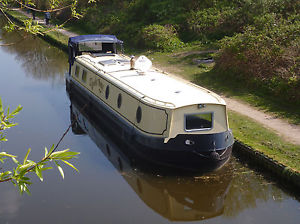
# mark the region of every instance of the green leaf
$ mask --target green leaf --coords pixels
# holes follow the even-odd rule
[[[18,160],[16,159],[14,158],[16,157],[12,157],[13,162],[17,164],[19,164]]]
[[[53,144],[50,149],[48,155],[51,155],[53,152],[55,148],[54,149],[54,144]]]
[[[47,157],[48,153],[48,151],[46,147],[45,148],[45,156],[43,157]]]
[[[44,171],[53,169],[53,167],[47,167],[43,168],[40,168],[41,171]]]
[[[22,110],[22,106],[20,105],[18,105],[16,109],[10,114],[14,116],[16,115]]]
[[[26,178],[19,180],[19,183],[23,183],[27,185],[31,185],[33,183],[29,181],[31,179],[28,178],[24,179]]]
[[[7,172],[0,173],[0,179],[5,179],[9,177],[9,174],[10,176],[12,172],[10,171],[5,171]]]
[[[72,164],[71,163],[64,160],[60,160],[66,164],[71,167],[78,172],[80,171]]]
[[[63,179],[64,179],[64,174],[63,170],[59,164],[55,161],[55,163]]]
[[[28,156],[31,150],[31,148],[29,148],[24,158],[23,165],[25,165],[27,161]]]
[[[16,156],[9,154],[5,152],[0,152],[0,156],[12,157],[16,157]]]
[[[36,165],[36,163],[32,161],[30,162],[29,162],[23,165],[19,165],[17,168],[18,171],[23,172],[21,171],[26,170],[31,167]]]
[[[28,169],[36,165],[36,163],[31,161],[32,162],[27,163],[24,165],[20,165],[17,167],[17,171],[19,171],[21,176],[23,176],[27,171],[28,173]]]
[[[1,136],[0,141],[7,141],[6,137],[2,137]]]
[[[66,150],[59,151],[52,153],[52,156],[51,154],[50,158],[56,160],[54,159],[59,160],[68,160],[74,158],[79,154],[81,153],[77,152],[73,152],[68,150],[70,149],[66,149]]]
[[[43,178],[41,169],[38,167],[40,166],[36,166],[35,168],[35,172],[36,174],[43,183]]]
[[[32,195],[31,194],[26,184],[24,183],[17,183],[17,184],[19,188],[20,193],[22,196],[25,191],[28,195]]]

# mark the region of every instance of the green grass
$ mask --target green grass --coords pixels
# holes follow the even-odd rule
[[[55,31],[52,31],[46,34],[50,37],[50,38],[57,41],[57,42],[62,44],[63,45],[67,46],[68,44],[69,37],[66,36],[59,32],[54,30]]]
[[[16,19],[20,21],[23,21],[28,19],[28,17],[27,17],[23,14],[17,11],[12,11],[14,10],[7,11],[6,9],[6,13],[10,13],[8,14],[10,15]]]
[[[300,146],[291,144],[281,139],[278,135],[271,131],[263,127],[259,124],[251,119],[235,112],[229,111],[229,123],[234,135],[236,139],[267,155],[277,161],[299,172],[300,172]]]
[[[94,33],[87,32],[84,30],[80,28],[82,27],[78,26],[74,26],[71,24],[67,23],[64,27],[64,29],[68,31],[73,32],[79,35],[94,34]]]
[[[68,44],[68,37],[59,32],[55,30],[48,32],[46,31],[49,30],[49,27],[43,26],[42,27],[41,31],[46,33],[42,35],[44,39],[46,39],[60,47],[61,47],[65,48]],[[22,23],[23,21],[28,20],[28,17],[21,13],[17,11],[7,11],[14,19],[18,21],[18,23]]]

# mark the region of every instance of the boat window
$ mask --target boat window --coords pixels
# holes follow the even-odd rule
[[[102,43],[102,52],[105,53],[114,53],[114,47],[113,43]]]
[[[79,77],[79,73],[80,69],[78,65],[76,65],[75,70],[75,76],[78,78]]]
[[[109,86],[107,85],[105,92],[105,98],[108,99],[109,95]]]
[[[136,113],[136,117],[137,123],[140,123],[142,116],[142,111],[140,105],[137,109]]]
[[[83,42],[78,45],[79,52],[80,51],[88,51],[86,52],[93,51],[102,51],[102,43],[98,41],[86,41],[88,42]]]
[[[87,78],[87,74],[86,70],[83,70],[82,73],[82,81],[85,82],[86,82]]]
[[[120,108],[122,103],[122,95],[120,94],[118,95],[117,104],[118,108]]]
[[[187,131],[191,131],[204,130],[211,129],[213,124],[213,113],[201,113],[197,114],[191,114],[185,115],[185,130]]]

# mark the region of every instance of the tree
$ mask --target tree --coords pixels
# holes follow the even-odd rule
[[[62,26],[72,18],[80,19],[81,15],[77,10],[78,0],[0,0],[0,10],[5,17],[7,19],[8,23],[5,28],[9,31],[18,30],[23,30],[28,33],[37,34],[43,35],[43,33],[47,32],[47,29],[38,24],[32,23],[32,19],[24,20],[24,26],[21,26],[12,21],[7,15],[5,11],[10,9],[14,6],[18,6],[22,8],[36,12],[41,12],[45,13],[47,12],[52,13],[57,12],[63,10],[69,9],[70,14],[66,20],[59,25],[55,26],[57,28]],[[96,2],[96,0],[87,0],[88,3],[92,3]]]
[[[45,155],[37,162],[30,160],[29,156],[31,149],[28,149],[23,161],[19,161],[16,156],[2,151],[0,147],[0,164],[4,164],[9,158],[15,163],[15,167],[11,170],[6,170],[0,167],[0,183],[6,182],[10,182],[19,188],[21,194],[25,192],[29,194],[28,186],[31,185],[31,180],[28,176],[29,173],[35,173],[38,178],[43,182],[43,172],[52,168],[53,164],[57,167],[63,179],[64,177],[64,173],[61,164],[63,163],[78,171],[69,161],[77,156],[80,153],[70,151],[67,149],[59,151],[57,149],[60,143],[73,124],[71,124],[61,138],[57,144],[49,149],[45,148]],[[22,30],[28,33],[35,34],[42,34],[49,31],[46,29],[38,24],[33,23],[31,19],[24,21],[24,25],[21,26],[13,22],[6,13],[13,5],[36,12],[48,12],[53,13],[62,10],[69,9],[70,14],[66,20],[60,26],[56,26],[56,28],[64,25],[68,21],[73,18],[79,19],[81,15],[77,11],[78,0],[0,0],[0,10],[9,23],[4,27],[8,31]],[[4,108],[0,97],[0,143],[7,140],[4,131],[16,125],[18,125],[11,120],[21,111],[22,107],[18,106],[14,111],[10,112],[9,107]],[[92,3],[97,0],[86,0],[87,3]]]
[[[61,138],[57,144],[52,146],[49,150],[45,147],[45,155],[40,161],[36,162],[29,160],[29,156],[31,149],[29,148],[23,161],[19,161],[16,156],[2,151],[0,147],[0,164],[6,162],[9,158],[15,163],[15,167],[11,170],[6,170],[0,167],[0,183],[6,182],[10,182],[19,188],[20,193],[26,192],[26,193],[30,194],[28,187],[31,183],[30,179],[28,176],[29,173],[35,173],[38,178],[43,182],[43,172],[53,168],[51,164],[54,164],[58,169],[63,179],[64,177],[64,173],[61,164],[63,163],[71,167],[77,171],[77,168],[70,163],[69,160],[75,158],[80,153],[76,152],[73,152],[68,149],[57,151],[57,149],[60,143],[69,130],[72,124],[71,124]],[[12,121],[15,116],[21,111],[22,107],[19,105],[15,110],[11,112],[9,107],[3,107],[2,101],[0,97],[0,143],[6,141],[7,141],[4,131],[18,124]]]
[[[78,171],[76,167],[68,161],[74,158],[80,153],[70,151],[67,149],[59,151],[57,149],[60,143],[69,130],[72,124],[71,124],[61,138],[57,144],[49,149],[45,148],[45,155],[40,161],[36,162],[29,159],[29,156],[31,149],[28,149],[26,155],[22,161],[17,160],[17,156],[4,152],[0,149],[0,164],[4,164],[9,158],[15,163],[15,167],[10,170],[6,170],[0,167],[0,183],[6,182],[10,182],[19,188],[21,194],[25,192],[30,194],[28,187],[32,183],[30,178],[28,176],[29,173],[35,173],[38,178],[43,182],[43,172],[52,168],[53,164],[57,167],[63,179],[64,177],[64,173],[61,164],[63,163]],[[77,12],[76,8],[79,0],[0,0],[0,10],[9,23],[4,27],[8,31],[22,30],[28,33],[35,34],[33,35],[39,34],[43,35],[48,30],[38,24],[34,24],[31,19],[24,21],[24,26],[19,25],[10,20],[5,11],[11,9],[12,5],[16,6],[37,12],[48,12],[53,13],[62,10],[69,9],[70,13],[69,18],[59,26],[55,26],[57,28],[63,25],[68,21],[73,18],[79,19],[81,15]],[[0,97],[0,143],[6,141],[7,141],[4,131],[16,125],[18,125],[11,120],[21,111],[22,107],[18,106],[14,111],[10,112],[9,107],[3,107],[2,101]],[[97,1],[95,0],[87,0],[88,4]]]

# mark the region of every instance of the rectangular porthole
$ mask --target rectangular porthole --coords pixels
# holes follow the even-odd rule
[[[192,131],[207,130],[212,129],[213,125],[213,113],[211,112],[207,112],[209,113],[205,113],[189,114],[185,115],[185,130],[188,131]]]
[[[79,77],[79,72],[80,68],[77,64],[75,68],[75,73],[74,73],[77,78]]]
[[[83,70],[82,73],[82,80],[85,84],[87,79],[87,74],[86,70]]]

